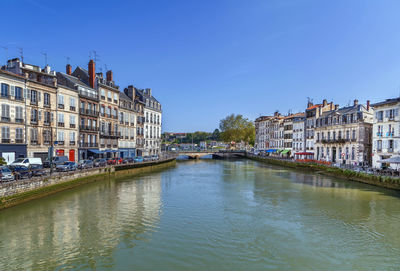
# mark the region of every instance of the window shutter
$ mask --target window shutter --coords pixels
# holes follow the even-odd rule
[[[398,109],[397,107],[394,111],[394,115],[397,116],[398,116]]]
[[[10,89],[10,96],[14,97],[15,95],[15,86],[11,86]]]
[[[25,98],[30,99],[31,99],[31,90],[27,89],[27,97]]]
[[[54,114],[55,113],[51,112],[51,123],[55,122],[54,121]]]
[[[38,110],[38,118],[39,122],[41,119],[41,115],[42,111],[40,110]]]
[[[41,92],[38,91],[38,102],[42,101],[41,100]]]
[[[388,117],[389,117],[389,112],[391,111],[387,110],[385,112],[385,116]]]

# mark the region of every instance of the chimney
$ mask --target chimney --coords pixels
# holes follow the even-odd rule
[[[124,89],[124,93],[130,98],[133,100],[135,99],[135,87],[134,89],[133,85],[129,85],[128,87]]]
[[[89,84],[91,88],[94,88],[95,86],[95,62],[92,60],[90,60],[88,65],[89,77]]]
[[[337,103],[335,106],[335,110],[338,110],[339,109],[339,105]]]
[[[150,96],[151,97],[152,96],[151,89],[150,88],[146,88],[146,94]]]
[[[354,101],[354,106],[358,105],[358,100],[356,98]]]
[[[107,82],[113,81],[113,75],[112,70],[110,70],[106,72],[106,78]]]
[[[367,100],[367,111],[371,110],[370,109],[370,102],[371,101]]]
[[[311,101],[308,101],[307,106],[308,109],[310,107],[314,105],[313,104]]]
[[[323,106],[326,106],[327,104],[327,100],[325,98],[323,101]]]
[[[67,64],[66,67],[66,74],[71,75],[72,73],[72,68],[70,64]]]

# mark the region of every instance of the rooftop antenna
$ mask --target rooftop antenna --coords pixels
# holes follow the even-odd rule
[[[104,64],[105,68],[106,73],[108,70],[107,64]]]
[[[45,65],[46,67],[48,63],[47,62],[47,53],[42,53],[44,52],[40,53],[44,56],[45,60]]]
[[[19,49],[20,59],[21,57],[21,62],[24,63],[23,48],[17,48]]]
[[[95,50],[93,50],[94,57],[94,61],[96,62],[100,60],[99,57],[99,56]]]
[[[0,47],[3,48],[5,50],[6,54],[6,60],[8,60],[8,47],[2,46]]]
[[[68,66],[70,63],[70,57],[67,56],[66,58]]]

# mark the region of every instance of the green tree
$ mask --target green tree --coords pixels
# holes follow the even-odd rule
[[[255,137],[255,130],[254,123],[246,118],[239,114],[240,115],[231,114],[225,118],[220,121],[220,125],[221,137],[224,141],[228,142],[232,141],[239,142],[243,141],[252,145],[254,145]]]
[[[221,140],[220,139],[220,133],[219,129],[215,129],[213,133],[212,134],[211,139],[217,141]]]

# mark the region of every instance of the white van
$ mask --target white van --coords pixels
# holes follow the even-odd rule
[[[42,161],[41,158],[19,158],[10,164],[12,166],[24,166],[29,167],[31,165],[42,165]]]

